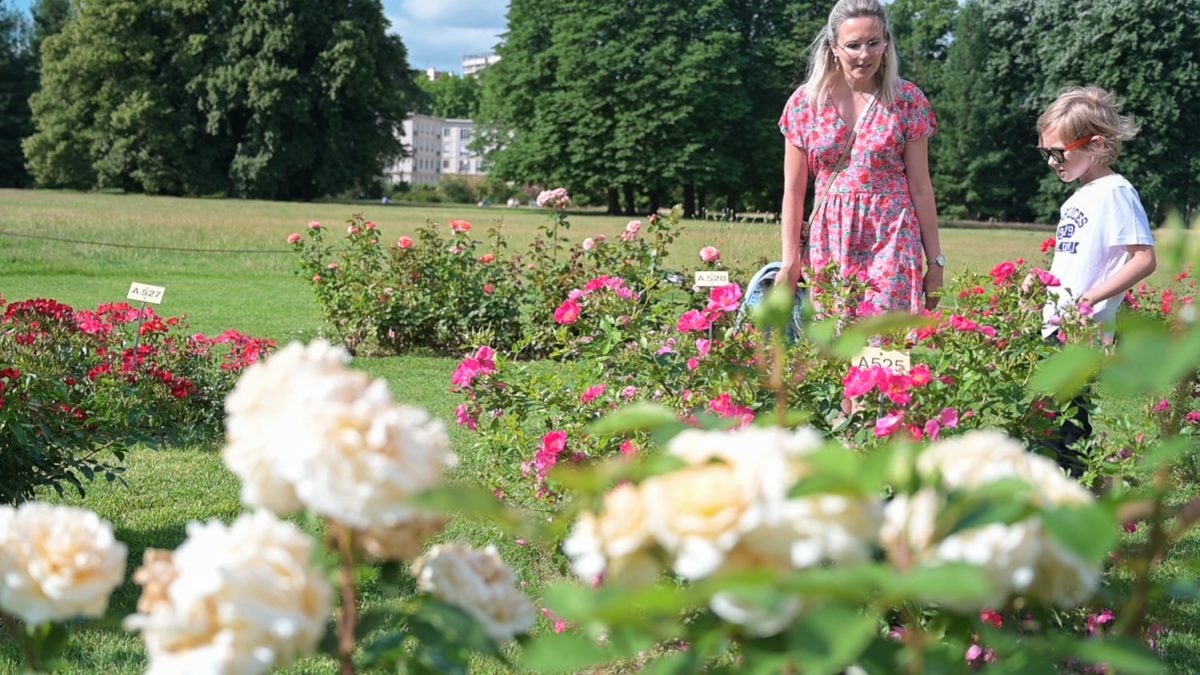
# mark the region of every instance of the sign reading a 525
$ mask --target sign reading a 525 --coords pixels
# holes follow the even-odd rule
[[[166,288],[133,282],[127,295],[127,300],[157,304],[161,304]]]

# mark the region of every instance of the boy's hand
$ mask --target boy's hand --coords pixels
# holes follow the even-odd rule
[[[940,302],[941,290],[944,284],[944,268],[938,265],[930,265],[927,270],[924,279],[923,287],[925,294],[925,308],[930,311],[934,310]]]

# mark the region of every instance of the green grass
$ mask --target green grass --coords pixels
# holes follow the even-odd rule
[[[500,227],[518,250],[535,236],[547,213],[539,210],[440,206],[271,202],[185,199],[43,191],[0,190],[0,293],[7,301],[48,296],[78,307],[122,300],[132,280],[168,288],[160,313],[187,316],[192,329],[213,334],[231,328],[281,341],[308,340],[322,333],[320,313],[307,286],[292,275],[295,260],[283,241],[289,232],[301,230],[310,219],[335,226],[357,210],[377,222],[388,241],[430,220],[468,219],[479,236],[490,226]],[[115,524],[118,537],[130,547],[130,573],[140,563],[145,548],[174,548],[184,539],[186,522],[214,518],[229,522],[240,510],[237,480],[223,466],[215,446],[152,450],[134,448],[127,457],[128,487],[96,482],[83,499],[68,494],[62,501],[87,507]],[[468,448],[470,437],[453,423],[453,409],[461,400],[447,390],[455,359],[408,356],[356,360],[355,366],[388,380],[398,401],[422,406],[447,423],[455,449]],[[778,257],[778,226],[688,221],[674,250],[686,266],[704,244],[718,245],[731,269],[748,270],[758,259]],[[984,272],[1001,260],[1039,257],[1038,247],[1049,232],[943,229],[941,239],[953,273],[968,269]],[[145,657],[139,639],[112,627],[87,627],[72,636],[66,673],[141,673]],[[531,547],[523,547],[493,528],[461,520],[446,534],[478,545],[494,543],[534,591],[563,572],[561,561]],[[1155,619],[1172,627],[1174,635],[1166,639],[1170,660],[1181,673],[1200,662],[1200,610],[1192,603],[1163,601],[1155,605]],[[628,218],[573,214],[571,235],[579,239],[602,232],[611,237],[619,234]],[[160,251],[28,239],[14,234],[138,246],[208,249],[273,249],[281,253],[233,254]],[[1200,552],[1200,539],[1193,534],[1166,563],[1164,572],[1183,573]],[[114,594],[113,605],[120,615],[133,611],[139,590],[129,581]],[[0,633],[0,673],[15,673],[19,665],[15,646]],[[312,658],[288,670],[293,673],[333,673],[335,664],[324,658]],[[465,456],[461,479],[470,481],[472,467],[487,465]]]

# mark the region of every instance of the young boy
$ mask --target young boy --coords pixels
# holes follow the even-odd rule
[[[1039,151],[1063,182],[1079,181],[1080,187],[1061,207],[1051,272],[1061,281],[1061,286],[1051,289],[1056,295],[1043,309],[1043,335],[1051,338],[1058,330],[1056,318],[1062,310],[1076,304],[1086,314],[1091,310],[1095,321],[1105,326],[1110,336],[1124,292],[1155,271],[1157,263],[1148,220],[1136,189],[1110,166],[1119,156],[1122,142],[1133,139],[1139,130],[1130,117],[1121,115],[1112,96],[1100,87],[1091,86],[1066,90],[1041,115],[1037,123],[1040,139]]]

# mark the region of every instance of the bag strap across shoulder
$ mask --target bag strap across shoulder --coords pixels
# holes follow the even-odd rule
[[[839,158],[832,169],[829,179],[814,203],[809,218],[809,222],[814,219],[819,210],[823,206],[830,190],[838,175],[845,166],[852,150],[860,130],[874,111],[879,96],[875,96],[872,100],[867,110],[863,113],[848,139]]]

